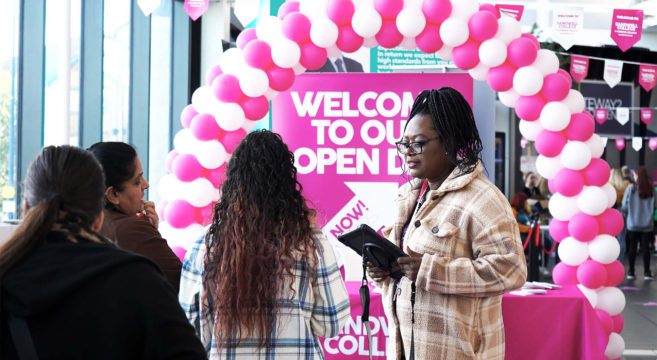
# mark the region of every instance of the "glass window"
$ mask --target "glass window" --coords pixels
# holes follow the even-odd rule
[[[104,29],[103,58],[103,93],[102,108],[103,130],[102,141],[128,141],[129,122],[130,68],[130,32],[131,0],[113,0],[104,2]]]
[[[0,220],[16,219],[16,153],[17,135],[16,128],[17,106],[18,54],[19,28],[19,6],[20,0],[2,0],[0,4],[0,136]]]

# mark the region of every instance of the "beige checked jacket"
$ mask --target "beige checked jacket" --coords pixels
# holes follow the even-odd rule
[[[415,327],[415,359],[504,359],[505,344],[501,302],[503,293],[522,286],[526,279],[527,271],[518,228],[510,206],[503,194],[481,173],[483,168],[480,162],[475,171],[458,177],[456,168],[437,190],[429,191],[420,209],[414,214],[420,185],[418,181],[413,181],[402,188],[397,201],[397,213],[395,225],[384,231],[388,239],[399,245],[403,227],[410,218],[405,240],[410,256],[422,256],[422,261],[416,281]],[[389,359],[401,359],[402,341],[405,358],[409,358],[411,338],[411,283],[405,276],[400,282],[401,290],[393,307],[394,280],[388,279],[382,283],[384,308],[389,321],[390,337],[387,351]]]

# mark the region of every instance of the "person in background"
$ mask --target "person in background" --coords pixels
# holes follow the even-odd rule
[[[536,195],[539,195],[539,187],[538,189],[539,181],[539,176],[532,172],[527,172],[524,176],[524,187],[523,192],[529,197]]]
[[[528,196],[524,193],[516,193],[512,198],[510,202],[511,207],[515,218],[518,224],[519,229],[521,237],[523,244],[526,239],[528,233],[530,229],[531,217],[527,209],[527,202]]]
[[[609,182],[616,191],[617,198],[613,208],[621,212],[621,214],[623,217],[623,228],[621,232],[617,235],[617,239],[621,248],[621,251],[617,260],[621,261],[625,253],[625,249],[629,247],[627,243],[626,236],[626,221],[627,215],[622,209],[622,200],[626,189],[630,182],[624,179],[621,172],[620,168],[612,168],[611,171]]]
[[[128,144],[121,142],[100,142],[91,146],[88,150],[98,159],[104,170],[106,187],[105,192],[105,221],[99,232],[103,235],[115,241],[122,248],[147,257],[156,263],[164,273],[174,290],[178,292],[182,263],[159,233],[158,228],[159,219],[155,210],[154,203],[143,199],[145,190],[149,188],[149,184],[144,177],[141,162],[134,148]]]
[[[504,359],[505,345],[501,303],[502,294],[522,286],[526,280],[527,270],[517,223],[507,199],[483,173],[483,166],[479,158],[482,146],[470,105],[457,90],[446,88],[422,91],[415,100],[401,140],[396,145],[412,180],[400,189],[394,225],[383,231],[389,239],[411,256],[398,258],[397,263],[404,276],[398,281],[390,277],[390,273],[374,267],[367,268],[367,273],[382,290],[390,337],[387,348],[388,359],[409,359],[411,352],[419,359]]]
[[[635,278],[635,263],[637,251],[637,246],[640,242],[643,256],[644,274],[644,280],[653,280],[653,275],[650,269],[650,258],[649,243],[654,240],[653,231],[653,217],[655,209],[655,202],[657,198],[650,178],[645,167],[641,166],[634,171],[634,183],[629,185],[626,190],[622,200],[622,208],[627,214],[627,237],[629,244],[628,250],[629,258],[629,270],[626,277],[631,280]]]
[[[620,170],[623,178],[625,180],[629,183],[634,183],[634,178],[633,178],[631,169],[627,165],[623,165]]]
[[[233,153],[228,164],[220,201],[215,205],[213,221],[206,234],[195,241],[193,248],[185,257],[179,300],[211,359],[317,359],[324,358],[317,336],[335,337],[350,316],[349,299],[330,244],[319,228],[313,224],[315,211],[307,207],[294,163],[294,156],[278,134],[263,130],[249,133]]]
[[[24,184],[24,220],[11,237],[0,249],[0,358],[5,360],[24,359],[205,359],[205,353],[176,300],[176,296],[158,268],[150,260],[119,249],[110,241],[97,233],[103,222],[104,181],[102,167],[91,154],[79,148],[68,146],[50,146],[43,149],[28,168]]]

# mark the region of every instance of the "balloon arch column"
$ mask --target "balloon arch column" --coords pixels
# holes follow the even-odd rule
[[[524,137],[534,142],[539,155],[536,164],[537,171],[546,178],[553,194],[548,207],[554,219],[550,224],[550,235],[560,243],[558,254],[563,261],[554,268],[553,277],[557,284],[578,286],[591,303],[609,335],[605,356],[614,360],[622,355],[625,343],[619,334],[624,326],[621,312],[626,304],[623,293],[616,287],[624,278],[624,268],[617,258],[621,250],[615,237],[622,230],[623,222],[619,212],[611,208],[616,200],[615,190],[608,183],[610,166],[600,158],[604,150],[601,138],[594,133],[594,119],[585,109],[583,96],[572,88],[571,76],[560,68],[555,53],[541,48],[536,38],[530,34],[522,34],[520,25],[514,18],[502,16],[492,4],[478,5],[476,0],[289,0],[281,6],[277,16],[261,19],[256,29],[247,29],[238,36],[236,48],[225,51],[218,64],[207,73],[205,85],[195,90],[191,102],[180,115],[183,128],[175,137],[173,150],[167,157],[168,174],[160,182],[162,233],[187,239],[207,223],[225,173],[225,163],[239,142],[269,110],[269,100],[292,85],[296,75],[322,66],[328,57],[379,45],[389,49],[399,45],[452,60],[461,70],[467,70],[474,79],[487,82],[498,93],[501,103],[514,109],[520,119],[519,128]]]

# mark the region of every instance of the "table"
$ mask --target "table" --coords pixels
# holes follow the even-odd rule
[[[506,359],[512,360],[521,359],[543,360],[566,359],[602,359],[608,338],[589,302],[575,286],[570,286],[560,290],[549,290],[547,295],[522,296],[507,294],[503,296],[502,305],[506,342]],[[327,339],[319,338],[327,359],[367,359],[367,337],[360,319],[361,309],[359,293],[360,282],[347,281],[346,287],[349,294],[351,306],[351,318],[338,337]],[[370,321],[373,335],[373,359],[385,360],[385,351],[388,334],[387,321],[381,305],[381,294],[371,291]]]

